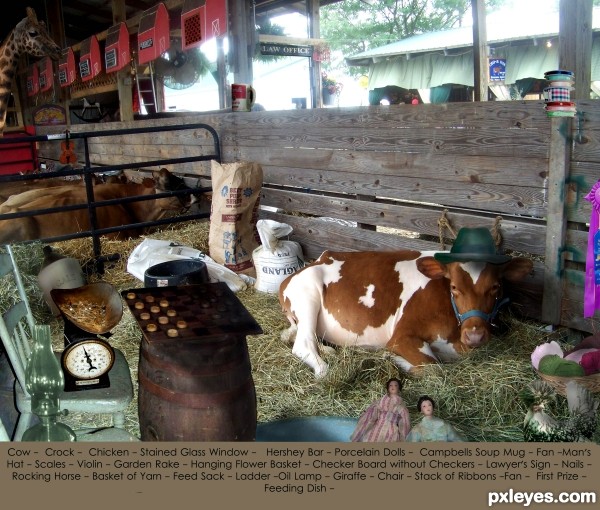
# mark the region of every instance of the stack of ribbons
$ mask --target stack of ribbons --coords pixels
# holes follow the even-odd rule
[[[545,110],[549,117],[574,117],[576,113],[576,108],[575,103],[571,101],[570,94],[573,89],[573,72],[564,70],[554,70],[544,73],[545,79],[550,83],[543,91],[544,98],[546,103]]]

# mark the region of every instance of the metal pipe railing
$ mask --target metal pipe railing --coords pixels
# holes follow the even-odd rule
[[[93,174],[104,173],[155,166],[211,160],[221,161],[221,153],[218,134],[211,125],[200,123],[195,124],[117,129],[94,132],[65,132],[56,134],[15,137],[8,139],[0,138],[0,145],[7,144],[82,139],[84,154],[84,163],[83,168],[31,174],[0,175],[0,183],[25,181],[37,179],[47,179],[55,177],[82,176],[85,182],[87,202],[56,208],[50,208],[12,213],[0,214],[0,221],[21,217],[34,216],[87,208],[91,226],[90,230],[40,240],[47,242],[53,242],[84,237],[92,237],[94,258],[96,262],[96,270],[101,273],[104,269],[103,261],[115,259],[115,255],[102,256],[100,237],[106,234],[128,230],[138,229],[209,217],[210,213],[198,213],[186,214],[170,218],[111,227],[100,228],[96,215],[97,208],[112,205],[184,195],[204,193],[212,189],[207,187],[183,189],[149,195],[144,195],[98,201],[94,198]],[[201,129],[208,131],[213,140],[213,153],[196,156],[156,159],[146,161],[97,166],[92,166],[90,159],[89,140],[93,138],[188,130]]]

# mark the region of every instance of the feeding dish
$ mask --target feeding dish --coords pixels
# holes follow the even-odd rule
[[[278,420],[270,422],[259,423],[257,427],[256,437],[256,441],[263,442],[349,442],[350,437],[356,426],[357,418],[345,417],[313,416],[315,417],[302,417]]]
[[[97,334],[109,332],[122,319],[123,307],[120,295],[111,284],[104,282],[97,282],[72,289],[51,289],[51,297],[62,314],[77,327],[89,333]]]

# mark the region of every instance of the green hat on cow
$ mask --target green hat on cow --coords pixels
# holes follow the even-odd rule
[[[476,261],[483,261],[495,264],[501,264],[512,260],[510,256],[498,253],[492,236],[489,230],[485,227],[475,228],[467,228],[465,227],[460,229],[450,252],[441,252],[434,254],[434,258],[442,263]]]

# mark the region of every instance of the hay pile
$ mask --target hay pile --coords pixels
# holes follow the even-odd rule
[[[375,399],[383,394],[385,381],[392,376],[403,377],[385,352],[370,352],[359,349],[339,348],[333,353],[325,353],[324,357],[330,365],[330,372],[324,380],[317,381],[308,367],[292,355],[291,348],[280,340],[280,332],[289,325],[282,313],[276,296],[258,292],[251,288],[238,293],[238,297],[263,328],[265,334],[247,337],[257,397],[259,422],[302,416],[357,416]],[[521,426],[526,410],[518,398],[518,392],[530,381],[536,378],[530,363],[530,354],[536,346],[549,340],[549,334],[541,324],[521,321],[509,315],[503,318],[503,334],[457,363],[428,368],[421,378],[405,378],[403,393],[414,422],[419,418],[415,405],[419,395],[428,394],[437,402],[437,416],[451,421],[462,435],[470,441],[523,441]],[[55,348],[62,351],[62,321],[51,316],[37,285],[37,276],[43,260],[42,246],[38,244],[14,247],[37,321],[51,324]],[[109,282],[120,290],[144,285],[125,270],[128,256],[142,239],[126,241],[103,241],[103,254],[120,253],[120,260],[107,266],[104,276],[88,278],[89,282],[101,280]],[[124,353],[130,365],[134,382],[137,388],[137,368],[141,331],[126,306],[123,317],[114,330],[109,342]],[[166,228],[147,237],[176,241],[208,253],[208,222],[189,222]],[[84,239],[58,243],[53,246],[62,255],[77,258],[83,266],[92,260],[91,240]],[[104,426],[110,423],[100,416],[71,415],[61,420],[75,428]],[[139,435],[137,404],[135,398],[127,411],[126,426],[131,433]],[[557,406],[550,411],[556,416],[566,416],[565,398],[559,397]],[[11,299],[9,295],[0,295],[0,305]]]

